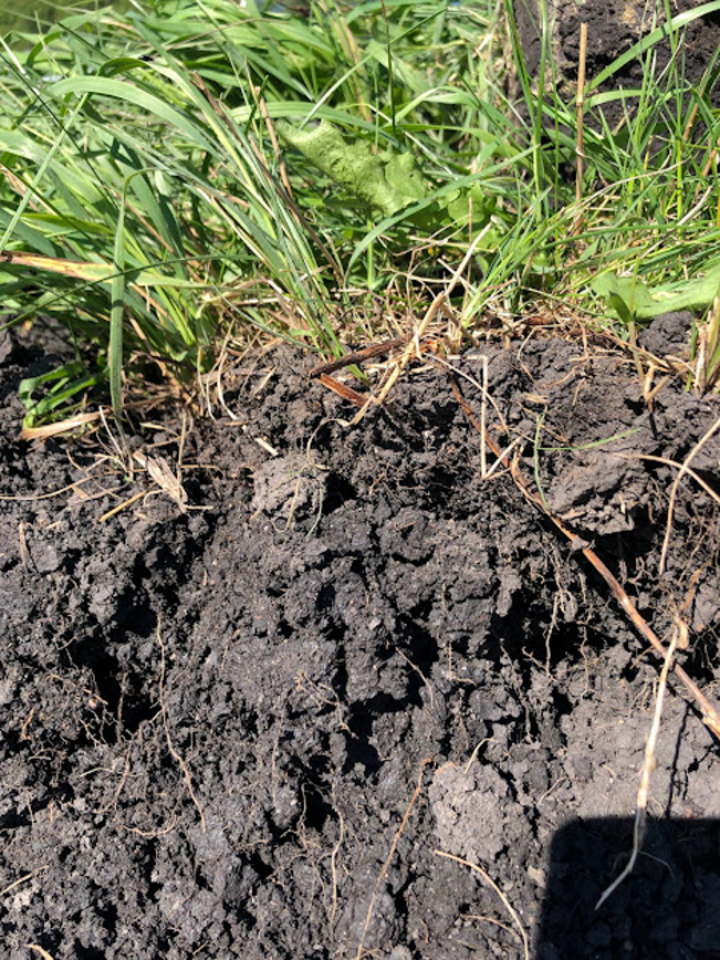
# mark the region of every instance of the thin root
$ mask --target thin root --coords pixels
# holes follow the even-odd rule
[[[634,828],[633,849],[629,860],[623,871],[603,893],[594,908],[598,910],[602,905],[632,872],[641,848],[645,834],[650,777],[655,766],[655,751],[660,725],[668,674],[678,642],[681,638],[681,632],[676,630],[670,643],[660,677],[652,726],[647,741],[640,785],[638,792]]]
[[[530,956],[529,949],[529,943],[527,935],[518,915],[504,894],[497,885],[483,869],[477,865],[467,860],[440,850],[436,850],[433,852],[437,855],[461,864],[469,868],[478,874],[482,879],[498,896],[509,913],[519,932],[523,945],[524,960],[529,960]]]

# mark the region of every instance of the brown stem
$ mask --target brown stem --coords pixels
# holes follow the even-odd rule
[[[602,577],[636,629],[647,639],[664,661],[667,657],[667,651],[659,638],[640,614],[625,590],[604,563],[590,547],[583,545],[579,538],[560,520],[551,513],[539,495],[535,493],[521,471],[516,461],[512,468],[512,474],[516,484],[527,500],[548,517],[570,542],[578,546],[579,550]],[[720,716],[716,708],[677,662],[673,659],[673,671],[697,703],[703,717],[703,721],[719,740],[720,738]],[[464,398],[452,372],[448,371],[450,382],[457,401],[472,424],[478,429],[477,421]],[[483,437],[497,458],[501,455],[500,447],[486,431]]]

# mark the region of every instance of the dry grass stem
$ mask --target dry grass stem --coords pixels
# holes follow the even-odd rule
[[[668,675],[676,648],[683,635],[682,629],[676,628],[667,652],[659,680],[653,719],[645,750],[645,756],[638,793],[634,826],[633,847],[629,861],[623,871],[603,893],[594,908],[598,910],[602,905],[633,871],[645,835],[650,778],[655,767],[655,751],[659,732]]]
[[[337,857],[344,840],[345,827],[342,815],[338,812],[339,822],[339,834],[338,839],[333,848],[330,860],[331,865],[332,885],[332,906],[330,916],[330,925],[333,925],[337,910],[338,904],[338,900],[337,891],[338,887],[337,880]]]
[[[720,355],[718,348],[720,341],[720,296],[716,296],[706,322],[698,325],[697,334],[694,389],[697,395],[701,396],[707,391],[715,387],[720,376]]]
[[[134,503],[146,496],[147,491],[143,490],[136,493],[100,516],[98,522],[103,523],[110,519]]]
[[[37,427],[23,427],[21,435],[24,440],[44,440],[70,433],[98,420],[100,416],[98,411],[76,415],[57,422]]]
[[[422,761],[416,787],[404,815],[401,823],[393,838],[390,850],[376,881],[367,913],[362,935],[356,953],[355,960],[362,960],[364,952],[364,943],[372,918],[376,901],[380,886],[384,879],[394,856],[397,845],[405,829],[412,809],[421,792],[425,767],[430,763],[430,757]]]
[[[1,890],[0,891],[0,897],[5,896],[14,889],[31,879],[38,874],[50,868],[49,865],[44,865],[24,875]]]
[[[537,508],[542,511],[573,545],[576,553],[581,553],[604,579],[614,596],[638,631],[647,639],[659,655],[666,659],[667,651],[658,637],[638,611],[625,590],[598,555],[558,518],[547,507],[539,493],[535,493],[516,461],[512,466],[513,478],[518,488],[525,498]],[[702,714],[703,721],[716,736],[720,740],[720,714],[717,709],[678,663],[673,659],[673,668],[675,673],[695,700]],[[467,412],[468,407],[453,374],[449,372],[450,381],[454,393],[463,410]],[[687,464],[720,425],[719,419],[696,446],[686,461]],[[488,434],[487,440],[496,456],[500,457],[500,448]],[[473,418],[473,425],[478,426]]]
[[[43,960],[54,960],[51,954],[50,954],[38,945],[34,944],[27,944],[26,946],[28,950],[31,950],[37,952]]]
[[[186,762],[177,751],[174,746],[170,732],[164,695],[165,669],[166,671],[165,648],[161,632],[162,616],[159,612],[156,635],[161,652],[161,669],[158,681],[158,696],[169,753],[178,764],[183,774],[190,797],[199,814],[202,832],[206,833],[206,822],[203,809],[194,791],[190,771]]]
[[[683,463],[676,477],[671,490],[666,528],[659,565],[659,574],[664,573],[671,534],[674,510],[679,485],[684,475],[688,472],[690,464],[703,447],[720,427],[720,419],[719,417],[693,448]]]
[[[497,445],[487,444],[487,406],[489,401],[500,421],[500,430],[507,435],[509,431],[498,405],[489,392],[487,383],[488,369],[488,358],[484,354],[479,357],[482,365],[483,375],[482,383],[459,369],[438,356],[433,357],[433,362],[442,367],[445,371],[461,377],[478,389],[481,394],[481,417],[479,421],[460,393],[456,392],[456,397],[464,413],[481,436],[481,479],[486,480],[491,478],[501,466],[506,466],[510,454],[523,442],[521,437],[515,437],[504,451],[497,453]],[[487,445],[497,458],[490,468],[487,467]]]
[[[54,498],[70,491],[77,492],[79,487],[95,478],[88,476],[56,490],[42,494],[26,495],[0,495],[0,501],[31,502],[35,502]]]
[[[629,454],[617,453],[614,455],[624,459],[638,459],[661,463],[679,470],[684,470],[685,474],[693,479],[716,503],[720,504],[720,496],[698,473],[688,466],[671,459],[657,456],[642,454]]]
[[[142,452],[137,452],[132,455],[136,462],[147,471],[154,483],[176,503],[182,514],[187,512],[188,497],[182,484],[180,462],[174,472],[166,458],[159,456],[145,456]]]
[[[360,422],[371,405],[382,405],[410,360],[421,353],[421,340],[427,334],[429,327],[450,297],[455,288],[461,280],[476,250],[483,240],[491,225],[491,224],[479,232],[470,245],[461,262],[445,288],[436,295],[414,332],[412,338],[401,355],[397,360],[378,396],[369,398],[352,422],[354,426]]]
[[[530,960],[529,943],[527,935],[517,913],[512,906],[505,895],[499,887],[481,867],[467,860],[440,850],[435,850],[434,853],[438,856],[454,861],[467,867],[479,875],[482,879],[499,897],[511,917],[519,932],[523,945],[524,960]]]
[[[583,120],[585,97],[585,77],[587,46],[587,23],[582,23],[580,27],[580,44],[578,68],[578,81],[576,105],[576,122],[577,126],[576,143],[576,198],[577,211],[572,231],[574,237],[581,232],[583,220],[581,205],[583,188],[584,162],[584,131]]]

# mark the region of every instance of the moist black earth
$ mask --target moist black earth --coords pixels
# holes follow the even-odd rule
[[[123,442],[112,423],[86,439],[23,442],[17,380],[45,362],[37,350],[5,335],[0,352],[0,650],[1,781],[0,926],[4,957],[328,960],[335,958],[698,958],[720,958],[720,760],[716,743],[677,678],[670,678],[650,790],[648,831],[634,873],[597,911],[596,902],[630,855],[636,796],[661,665],[577,547],[589,542],[666,643],[679,621],[690,631],[682,665],[712,700],[720,682],[719,435],[701,445],[677,488],[665,570],[659,566],[672,488],[680,466],[720,415],[720,404],[669,382],[648,405],[633,362],[598,345],[549,339],[477,347],[452,365],[477,425],[469,422],[438,359],[411,367],[384,405],[351,426],[356,409],[305,374],[313,359],[283,347],[236,363],[206,416],[162,421],[158,410],[138,413]],[[511,461],[541,490],[545,504],[578,535],[570,544],[512,480]],[[484,422],[488,437],[510,452],[499,466],[477,427]],[[655,340],[673,339],[673,320],[655,326]],[[160,486],[140,467],[151,462]]]

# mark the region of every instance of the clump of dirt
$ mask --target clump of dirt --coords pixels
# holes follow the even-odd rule
[[[6,956],[68,958],[390,958],[719,957],[717,862],[720,760],[713,740],[675,680],[665,709],[651,790],[651,826],[634,875],[597,912],[594,905],[629,855],[639,770],[652,714],[658,663],[576,546],[590,542],[661,636],[681,618],[691,631],[684,667],[711,697],[718,685],[720,439],[716,433],[697,454],[679,488],[665,572],[658,567],[670,492],[680,464],[720,414],[719,406],[668,384],[648,410],[633,368],[617,357],[558,341],[531,341],[510,352],[490,345],[456,363],[466,401],[493,437],[539,485],[546,503],[578,536],[571,546],[517,488],[459,405],[444,371],[433,365],[412,370],[387,403],[351,428],[352,409],[304,375],[305,357],[282,350],[247,363],[211,419],[196,423],[183,441],[169,426],[143,427],[144,454],[180,466],[187,505],[142,477],[131,480],[88,445],[22,443],[14,387],[33,358],[17,344],[0,352],[3,376],[0,464],[1,775],[0,921]],[[146,483],[148,496],[123,506]]]

